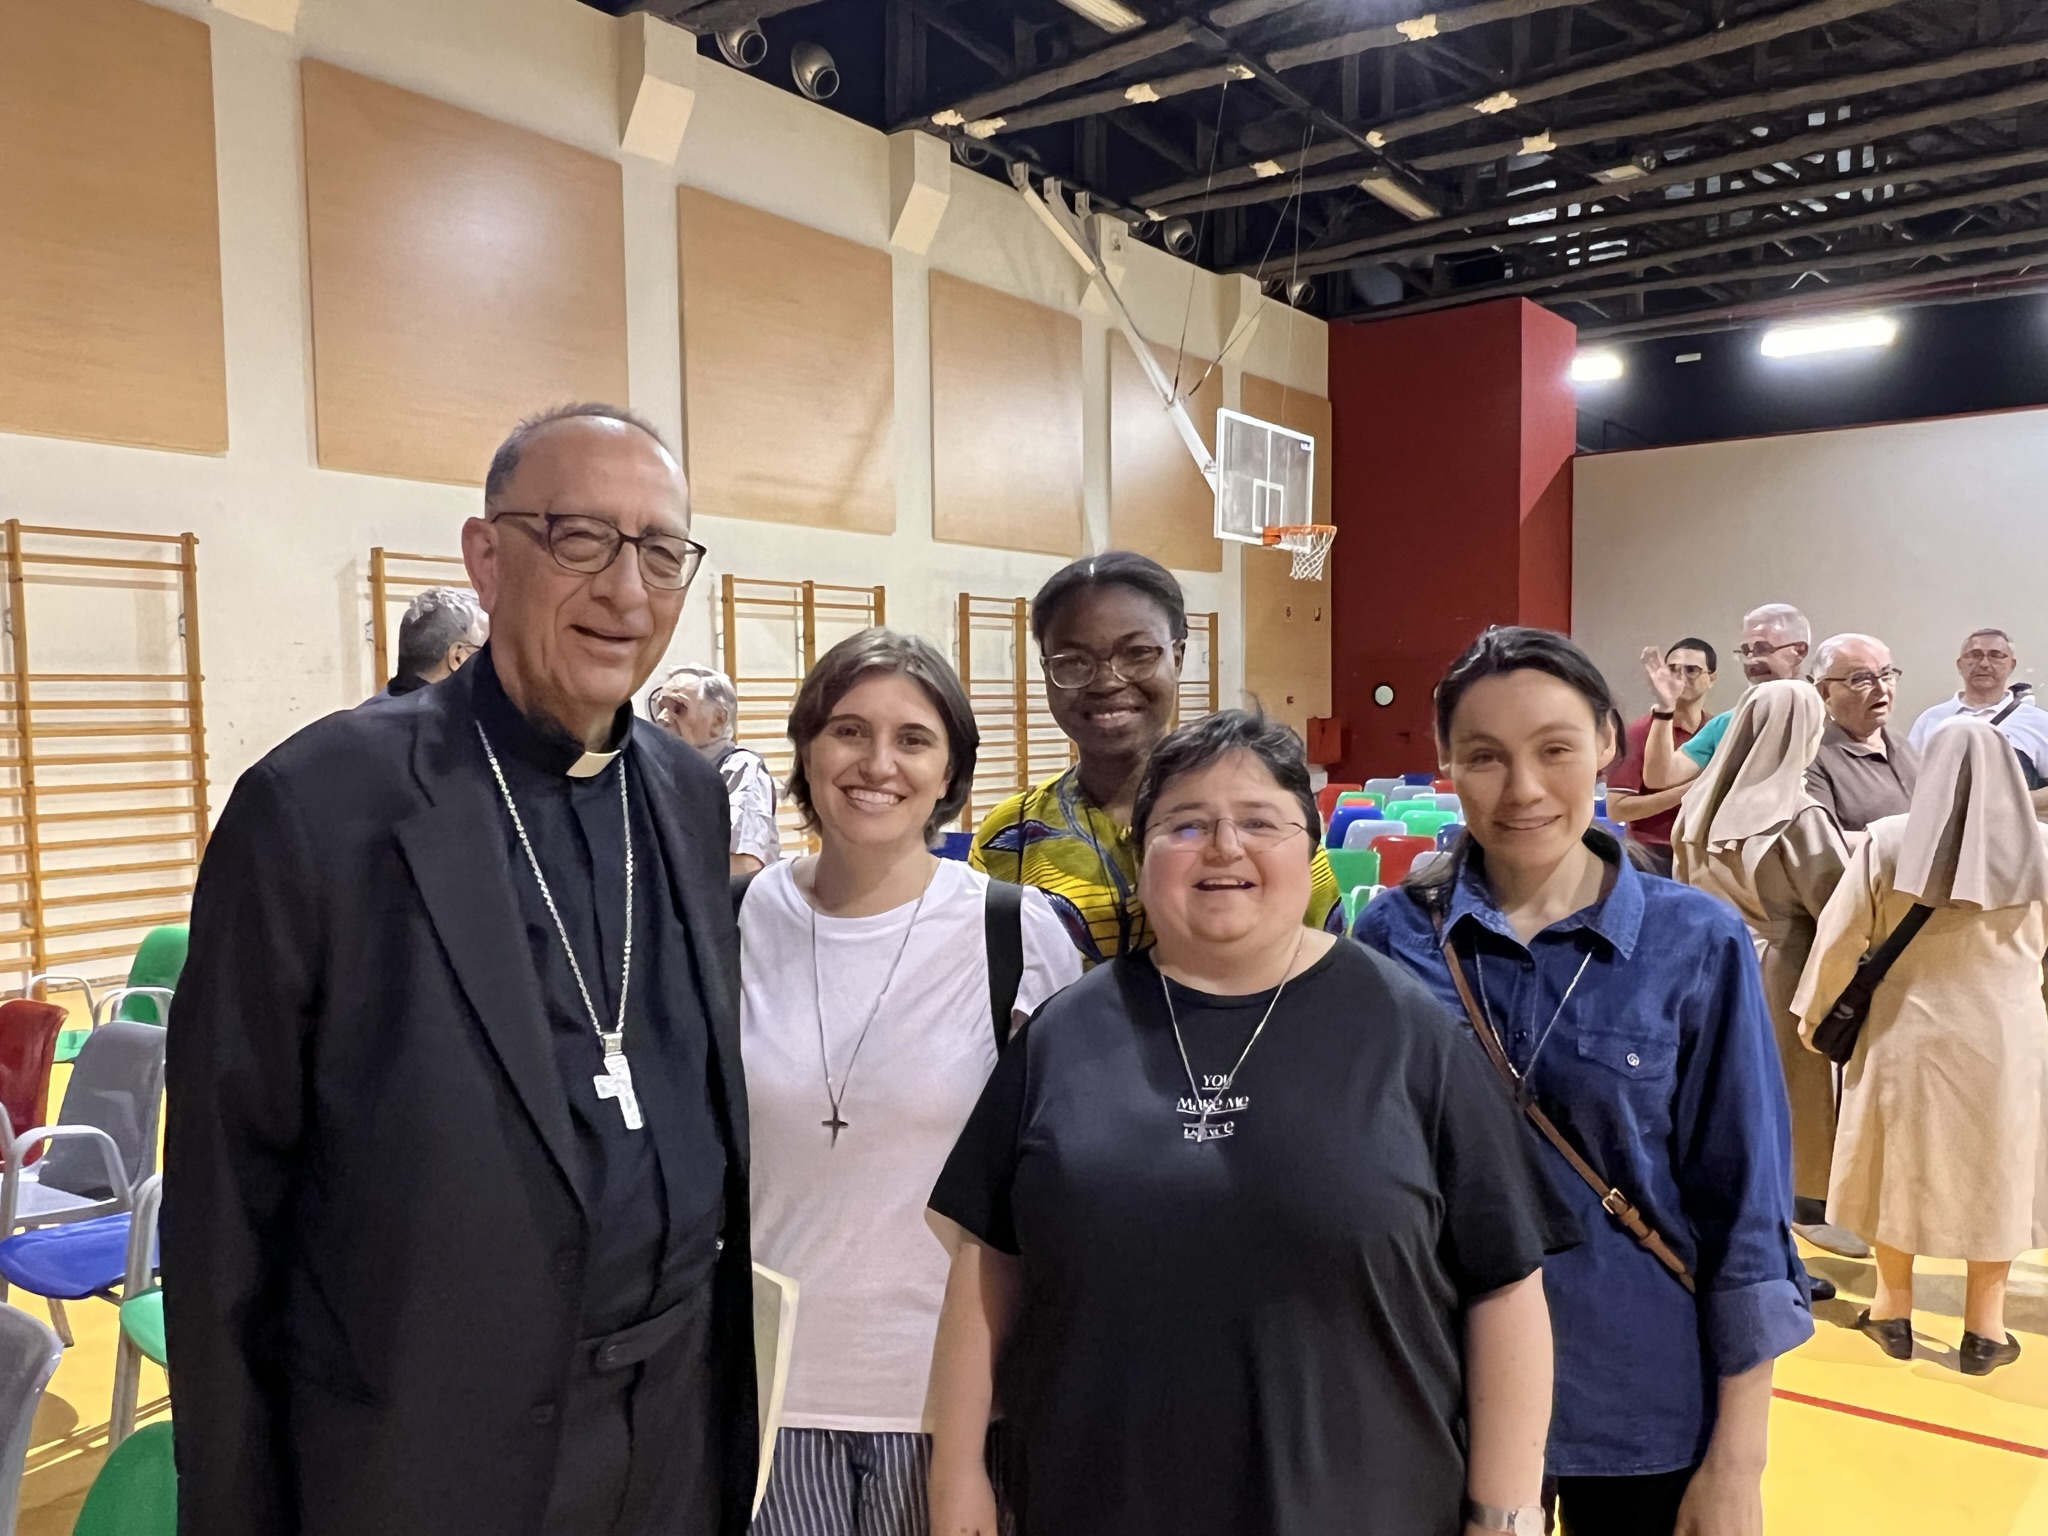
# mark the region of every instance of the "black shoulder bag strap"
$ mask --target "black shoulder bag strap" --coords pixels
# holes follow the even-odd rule
[[[1695,1280],[1684,1262],[1656,1229],[1648,1224],[1637,1207],[1620,1189],[1607,1181],[1526,1091],[1489,1020],[1478,1006],[1454,944],[1446,930],[1442,908],[1431,903],[1432,923],[1446,964],[1468,1020],[1486,1056],[1529,1121],[1598,1198],[1603,1208],[1690,1293],[1695,1291]]]
[[[1815,1049],[1839,1066],[1846,1066],[1852,1058],[1876,990],[1904,950],[1932,915],[1935,908],[1915,903],[1878,947],[1859,958],[1854,976],[1815,1029],[1812,1038]]]
[[[2018,742],[2013,742],[2012,746],[2021,768],[2023,778],[2030,793],[2048,786],[2032,758]],[[2028,700],[2031,686],[2023,683],[2014,685],[2010,701],[1988,721],[1994,727],[1999,726]]]
[[[989,998],[993,1030],[999,1052],[1008,1045],[1024,967],[1022,920],[1024,887],[992,878],[988,880],[984,903],[985,944],[989,970]]]

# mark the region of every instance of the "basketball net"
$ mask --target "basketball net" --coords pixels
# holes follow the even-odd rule
[[[1292,555],[1291,578],[1298,581],[1313,581],[1322,578],[1338,529],[1333,525],[1276,525],[1261,529],[1261,540],[1265,547],[1286,550]]]

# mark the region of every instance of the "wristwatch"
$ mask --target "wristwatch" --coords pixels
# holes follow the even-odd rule
[[[1464,1524],[1484,1531],[1504,1533],[1508,1536],[1545,1536],[1546,1526],[1544,1512],[1540,1505],[1511,1508],[1487,1505],[1468,1499],[1464,1508]]]

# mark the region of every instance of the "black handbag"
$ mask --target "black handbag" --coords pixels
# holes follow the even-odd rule
[[[1855,975],[1812,1033],[1812,1046],[1838,1066],[1846,1066],[1852,1058],[1876,990],[1897,959],[1935,910],[1926,904],[1915,904],[1876,950],[1868,952],[1858,960]]]

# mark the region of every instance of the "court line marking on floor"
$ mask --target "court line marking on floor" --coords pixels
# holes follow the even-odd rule
[[[1917,1430],[1981,1446],[2048,1460],[2048,1448],[2014,1441],[1803,1393],[1784,1388],[1773,1388],[1773,1396],[1803,1405],[1842,1413],[1893,1426]]]

